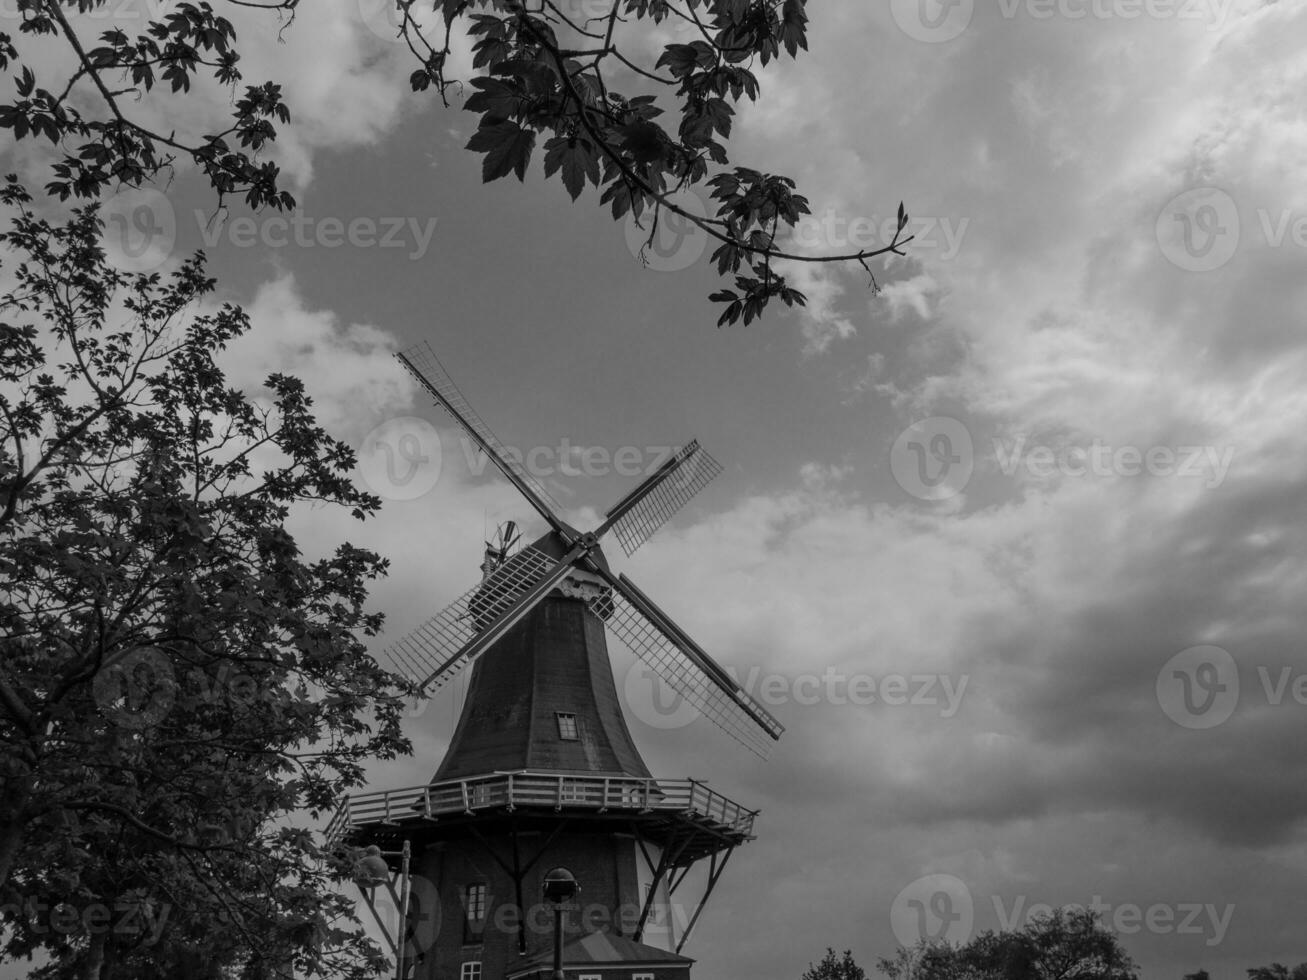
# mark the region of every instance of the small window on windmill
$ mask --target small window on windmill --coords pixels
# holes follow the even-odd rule
[[[482,976],[482,966],[481,961],[468,961],[461,964],[460,980],[481,980]]]
[[[572,741],[579,740],[578,728],[576,715],[572,713],[568,713],[556,712],[557,725],[560,739]]]
[[[463,896],[465,916],[464,929],[464,944],[473,944],[482,942],[487,910],[487,885],[483,883],[472,883],[465,887]]]

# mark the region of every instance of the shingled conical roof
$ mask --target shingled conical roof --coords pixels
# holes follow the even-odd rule
[[[609,658],[603,621],[593,612],[588,601],[600,588],[579,574],[567,580],[475,662],[462,713],[449,748],[433,779],[437,781],[497,772],[534,771],[651,777],[626,725]],[[533,545],[548,554],[562,555],[552,534]]]

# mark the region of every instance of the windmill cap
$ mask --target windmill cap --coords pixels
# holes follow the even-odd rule
[[[551,530],[535,541],[530,546],[557,560],[563,558],[569,549],[563,538],[556,532]],[[597,546],[587,557],[604,571],[611,574],[611,569],[602,550],[602,546]],[[565,523],[564,526],[568,532],[580,537],[580,532]]]

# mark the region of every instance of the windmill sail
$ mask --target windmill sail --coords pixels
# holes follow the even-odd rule
[[[570,558],[561,561],[533,547],[526,547],[510,558],[439,613],[387,649],[384,654],[397,672],[431,692],[456,674],[489,644],[488,639],[499,635],[526,612],[572,569]],[[522,602],[538,592],[533,601]]]
[[[559,505],[504,446],[472,408],[426,342],[397,354],[403,364],[549,523],[553,532],[509,558],[507,536],[501,547],[488,544],[482,581],[385,652],[395,669],[425,691],[439,687],[500,638],[573,571],[599,576],[610,586],[589,600],[590,607],[623,642],[693,707],[764,759],[784,728],[725,671],[625,576],[613,577],[602,555],[598,539],[612,529],[629,556],[723,470],[718,462],[693,439],[611,509],[600,527],[584,536],[555,516]]]
[[[783,726],[741,688],[738,683],[624,576],[613,578],[606,576],[613,586],[612,596],[591,600],[597,614],[606,615],[606,625],[626,646],[691,705],[743,745],[765,759],[783,731]],[[606,606],[603,613],[595,605],[601,602]]]
[[[611,528],[620,542],[627,556],[631,555],[668,520],[722,471],[720,464],[700,446],[697,440],[692,440],[658,471],[629,494],[606,515],[608,519],[599,534]]]
[[[562,530],[556,514],[562,509],[557,502],[498,439],[473,408],[444,368],[428,343],[424,342],[396,354],[406,368],[487,455],[555,530]]]

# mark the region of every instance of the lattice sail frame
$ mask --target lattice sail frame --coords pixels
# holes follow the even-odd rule
[[[591,607],[605,622],[614,635],[693,707],[729,735],[763,759],[767,758],[774,743],[784,728],[736,684],[733,698],[679,647],[676,642],[616,590],[611,595],[591,600]]]
[[[472,429],[496,454],[501,464],[509,469],[557,513],[562,510],[561,506],[507,449],[471,405],[441,363],[428,343],[422,342],[399,353],[398,358],[415,378],[435,395],[441,406],[455,421]]]
[[[466,665],[467,657],[460,654],[482,629],[504,614],[523,595],[544,580],[557,563],[556,559],[528,545],[510,557],[492,573],[438,613],[384,651],[394,670],[418,685],[426,683],[427,694],[439,688]]]
[[[611,529],[618,539],[626,555],[630,556],[693,497],[722,472],[722,466],[694,439],[678,452],[672,471],[654,490],[644,497],[614,523]]]

